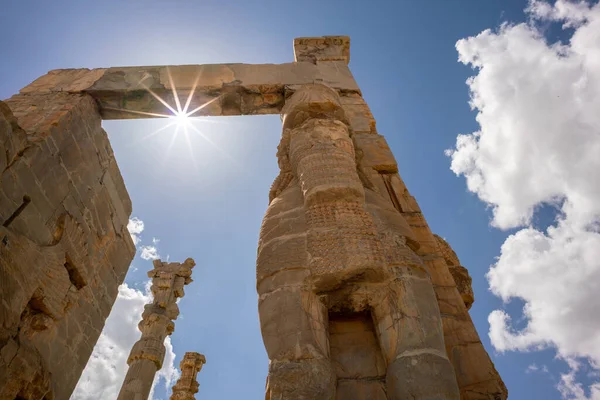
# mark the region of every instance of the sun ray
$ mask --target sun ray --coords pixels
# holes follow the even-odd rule
[[[183,109],[183,113],[187,115],[187,111],[191,102],[194,93],[199,81],[200,77],[200,73],[198,73],[196,77],[192,86],[192,88],[189,94]]]
[[[241,167],[241,166],[236,160],[223,150],[215,143],[211,140],[205,135],[195,126],[193,124],[189,124],[189,127],[198,135],[202,138],[214,148],[218,151],[224,156],[235,164],[236,166]]]
[[[147,116],[163,118],[168,118],[173,117],[170,115],[163,114],[157,113],[153,113],[140,111],[124,109],[122,108],[108,107],[104,107],[104,109],[107,109],[117,111],[125,112],[142,115]]]
[[[182,113],[182,110],[178,94],[177,93],[176,87],[173,81],[172,76],[168,67],[166,69],[167,74],[172,90],[177,109],[177,113],[176,114],[178,115]]]
[[[189,117],[187,118],[191,121],[195,121],[204,123],[215,124],[221,124],[225,123],[224,121],[220,120],[217,118],[205,117],[201,116],[199,117]]]
[[[220,96],[218,96],[203,104],[190,112],[186,113],[187,117],[190,117],[195,113],[213,102],[220,98]]]
[[[186,124],[185,126],[184,124],[184,136],[186,140],[192,161],[195,171],[198,171],[198,165],[197,165],[193,150],[191,141],[189,136],[188,125],[190,124]]]
[[[142,83],[143,79],[139,84],[154,97],[166,107],[174,114],[172,115],[177,115],[178,111],[176,110],[171,106],[164,100],[153,91],[146,85],[143,82]]]
[[[178,136],[181,125],[177,124],[174,132],[170,142],[165,152],[165,156],[163,158],[163,169],[169,157],[169,155],[177,137]]]
[[[176,124],[177,124],[177,121],[173,120],[164,126],[159,128],[147,135],[137,140],[131,142],[127,147],[131,147],[140,143],[146,140],[171,127]]]

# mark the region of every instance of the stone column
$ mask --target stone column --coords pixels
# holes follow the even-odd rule
[[[266,398],[272,400],[315,399],[368,399],[381,400],[432,399],[458,400],[459,394],[454,370],[446,354],[441,317],[430,276],[422,259],[415,252],[419,245],[406,221],[383,198],[372,191],[359,173],[349,120],[336,91],[319,83],[297,88],[284,107],[283,133],[278,155],[281,171],[271,190],[271,202],[261,228],[257,266],[260,316],[263,336],[270,363]]]
[[[174,320],[178,317],[179,309],[176,303],[177,299],[184,296],[184,286],[192,282],[191,275],[195,263],[193,259],[189,258],[183,263],[170,263],[154,260],[154,269],[148,272],[148,276],[153,279],[151,288],[154,298],[153,303],[146,305],[142,316],[142,320],[138,326],[142,334],[140,340],[134,344],[128,359],[129,368],[117,400],[144,400],[148,398],[156,372],[161,368],[165,354],[164,339],[174,331]]]
[[[200,371],[206,362],[205,356],[195,352],[186,352],[180,364],[181,375],[177,383],[173,386],[172,393],[170,400],[194,400],[199,387],[197,380],[197,375]]]
[[[408,226],[411,235],[406,237],[417,242],[412,247],[423,262],[432,282],[442,320],[446,352],[448,357],[453,364],[462,400],[472,400],[507,399],[507,390],[484,347],[469,315],[468,310],[474,300],[470,285],[471,281],[467,269],[461,266],[455,253],[445,241],[433,234],[416,200],[411,194],[398,173],[398,165],[384,137],[377,133],[375,121],[364,99],[358,93],[345,93],[341,98],[341,102],[349,121],[356,153],[359,173],[368,193],[376,194],[380,201],[384,201],[400,215]]]

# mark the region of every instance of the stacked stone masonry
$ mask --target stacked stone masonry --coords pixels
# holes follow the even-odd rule
[[[184,296],[184,286],[192,282],[191,274],[195,263],[193,259],[189,258],[182,263],[174,262],[163,262],[157,259],[153,261],[154,269],[148,272],[148,277],[152,279],[151,290],[153,297],[153,302],[145,306],[141,321],[138,326],[142,334],[140,339],[134,344],[127,361],[129,367],[117,400],[145,400],[149,396],[156,373],[162,368],[166,350],[164,343],[166,337],[172,334],[175,328],[173,321],[177,319],[179,312],[177,300]]]
[[[417,203],[398,174],[398,166],[349,69],[349,37],[298,38],[294,40],[295,63],[254,65],[238,64],[57,70],[44,75],[0,106],[0,224],[0,399],[68,399],[101,331],[135,251],[126,227],[132,207],[100,119],[143,118],[170,113],[154,94],[174,105],[174,88],[182,99],[195,89],[190,108],[200,108],[197,115],[283,114],[283,132],[277,155],[280,171],[269,192],[269,205],[261,227],[257,259],[257,284],[261,330],[270,362],[265,399],[427,399],[506,400],[508,392],[480,340],[468,313],[473,297],[469,275],[447,243],[431,231]],[[158,363],[150,361],[147,376],[154,376]],[[156,348],[163,344],[157,337]]]
[[[101,127],[101,118],[94,100],[85,94],[52,93],[17,95],[0,105],[0,172],[0,297],[0,399],[67,399],[75,386],[98,338],[135,252],[127,227],[131,204],[106,134]]]
[[[195,400],[195,395],[199,390],[199,385],[197,381],[197,375],[200,371],[206,362],[205,356],[195,352],[186,352],[180,364],[181,375],[177,382],[172,389],[172,393],[170,400]]]

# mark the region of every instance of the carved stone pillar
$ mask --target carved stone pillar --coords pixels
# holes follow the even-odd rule
[[[156,372],[161,368],[165,354],[164,339],[174,331],[174,320],[179,316],[179,309],[176,303],[177,299],[184,296],[184,286],[192,282],[191,275],[195,263],[193,259],[189,258],[183,263],[170,263],[154,260],[154,269],[148,272],[148,276],[153,279],[151,288],[154,298],[153,303],[146,305],[142,316],[142,320],[138,326],[142,334],[140,340],[134,344],[128,359],[129,368],[117,400],[144,400],[148,398]]]
[[[177,383],[173,386],[172,393],[170,400],[194,400],[199,387],[197,380],[197,375],[200,371],[206,362],[205,356],[195,352],[186,352],[180,364],[181,375]]]
[[[319,84],[301,86],[287,100],[283,110],[283,133],[278,152],[281,173],[271,190],[271,200],[261,229],[257,265],[260,319],[263,337],[270,362],[266,398],[270,400],[317,399],[372,399],[376,400],[431,399],[459,399],[459,393],[454,371],[445,351],[440,313],[431,280],[423,262],[415,252],[418,244],[407,223],[384,199],[367,188],[359,173],[349,120],[335,90]]]

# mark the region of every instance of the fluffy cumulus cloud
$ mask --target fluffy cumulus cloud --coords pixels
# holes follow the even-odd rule
[[[144,229],[144,225],[143,221],[136,217],[134,217],[129,219],[127,227],[130,233],[132,239],[135,245],[137,245],[140,241],[140,235],[141,233]]]
[[[160,258],[160,256],[156,247],[154,246],[148,245],[144,245],[139,248],[141,250],[140,257],[145,260],[152,260]]]
[[[600,398],[600,388],[597,384],[584,390],[575,380],[579,358],[596,369],[600,364],[600,318],[596,318],[600,307],[600,211],[600,69],[600,5],[596,2],[557,0],[553,2],[531,0],[526,11],[530,18],[529,22],[516,25],[504,24],[496,31],[489,30],[457,42],[459,61],[474,68],[477,74],[467,81],[471,95],[471,105],[477,112],[478,132],[458,136],[455,149],[446,152],[451,158],[451,170],[466,178],[467,187],[491,207],[493,214],[492,224],[500,229],[521,228],[504,242],[497,261],[488,274],[491,291],[506,301],[517,297],[525,301],[524,314],[528,322],[524,329],[516,330],[511,325],[511,316],[502,310],[494,310],[489,317],[491,342],[497,350],[528,350],[552,346],[562,358],[569,361],[570,372],[562,377],[559,388],[564,397],[573,399]],[[553,225],[543,231],[532,225],[533,214],[543,204],[556,206],[558,213]],[[550,43],[545,39],[543,28],[556,22],[573,34],[567,42]]]
[[[118,296],[110,315],[85,369],[70,400],[116,399],[127,371],[127,358],[133,345],[139,338],[141,334],[137,327],[145,304],[151,301],[151,295],[148,285],[144,292],[129,287],[125,283],[119,287]],[[162,381],[168,390],[177,378],[178,372],[174,365],[175,354],[169,337],[164,343],[167,349],[163,367],[158,373],[152,389]]]
[[[152,245],[141,245],[142,240],[141,235],[145,228],[144,223],[142,220],[136,217],[134,217],[129,219],[127,227],[130,233],[132,239],[137,248],[138,248],[140,257],[145,260],[152,260],[160,258],[160,255],[156,246],[161,239],[153,238],[152,241]]]

